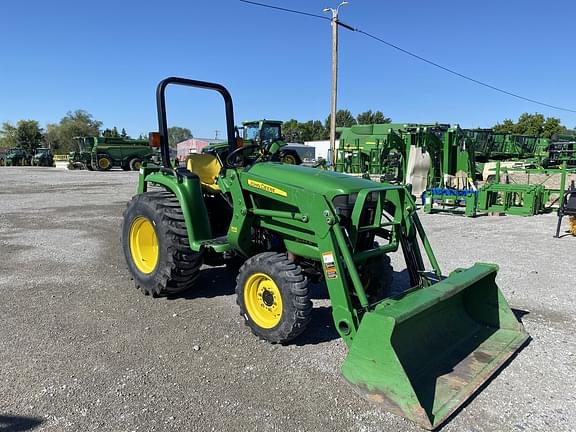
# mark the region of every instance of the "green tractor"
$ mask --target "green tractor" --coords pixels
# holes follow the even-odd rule
[[[236,278],[236,294],[240,313],[252,333],[272,343],[288,343],[306,331],[313,310],[308,285],[310,281],[324,282],[330,298],[335,329],[350,348],[341,373],[366,398],[431,430],[442,424],[530,339],[516,318],[496,284],[497,265],[479,263],[443,276],[416,212],[415,204],[405,186],[379,183],[335,172],[275,161],[282,148],[274,140],[241,146],[235,134],[232,99],[227,89],[218,84],[173,77],[160,82],[157,92],[161,165],[145,165],[140,172],[137,193],[127,205],[122,226],[122,248],[136,287],[151,296],[170,296],[196,287],[202,264],[215,265],[243,261]],[[171,166],[166,117],[165,94],[168,85],[181,85],[217,91],[225,101],[228,151],[224,160],[217,154],[192,155],[192,170]],[[393,289],[389,253],[402,251],[411,288],[404,290]]]
[[[23,149],[18,147],[19,148],[10,148],[7,152],[5,156],[5,166],[29,166],[31,163],[31,157],[27,151]]]
[[[34,153],[31,160],[31,165],[36,166],[53,167],[55,166],[54,161],[54,157],[51,148],[37,148]]]
[[[281,147],[280,151],[275,155],[276,159],[285,163],[298,165],[303,163],[307,164],[311,164],[315,162],[315,148],[301,144],[291,143],[286,143],[282,134],[282,121],[262,119],[264,120],[248,121],[242,122],[242,126],[236,129],[236,135],[239,139],[240,145],[245,145],[247,146],[257,144],[263,146],[271,145],[273,143]],[[201,153],[217,154],[222,160],[226,157],[228,150],[228,143],[217,143],[206,146]]]
[[[85,169],[89,170],[93,170],[91,163],[91,151],[94,144],[94,137],[84,137],[80,136],[78,137],[74,137],[73,139],[79,149],[69,153],[68,162],[68,169],[73,170],[81,170]]]

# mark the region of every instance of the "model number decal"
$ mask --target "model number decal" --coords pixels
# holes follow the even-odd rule
[[[287,197],[287,192],[267,184],[249,179],[248,180],[248,185],[255,188],[284,197]]]

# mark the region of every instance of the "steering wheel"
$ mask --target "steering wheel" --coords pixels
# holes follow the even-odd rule
[[[225,162],[227,167],[232,168],[237,168],[243,166],[247,155],[245,155],[243,151],[257,149],[261,147],[257,144],[253,144],[237,148],[227,155]]]

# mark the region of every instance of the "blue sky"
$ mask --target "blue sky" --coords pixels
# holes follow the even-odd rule
[[[56,1],[3,2],[0,30],[0,122],[35,118],[43,125],[58,121],[68,110],[85,109],[107,126],[125,127],[132,136],[156,129],[155,86],[160,79],[172,75],[219,82],[228,87],[235,101],[236,122],[256,118],[325,120],[330,108],[330,22],[247,5],[236,0],[199,1],[195,0],[74,2]],[[341,20],[446,66],[501,88],[555,105],[576,109],[574,34],[576,3],[566,0],[545,3],[533,0],[437,1],[391,1],[351,0],[341,11]],[[505,118],[516,118],[524,111],[559,117],[567,127],[576,127],[576,114],[553,110],[506,96],[449,75],[358,34],[340,30],[339,106],[356,114],[367,109],[380,110],[397,122],[429,122],[458,123],[465,127],[488,127]],[[217,96],[192,90],[170,89],[168,96],[170,124],[189,127],[196,136],[213,137],[216,130],[224,131],[223,108]],[[321,14],[324,7],[338,5],[332,0],[261,0],[265,3]]]

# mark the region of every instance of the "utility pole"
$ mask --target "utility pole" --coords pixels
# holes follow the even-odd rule
[[[331,25],[332,29],[332,78],[331,101],[330,130],[331,164],[334,168],[336,160],[336,121],[337,99],[337,82],[338,60],[338,15],[340,7],[349,3],[347,1],[343,1],[335,8],[326,8],[322,11],[332,13]]]

